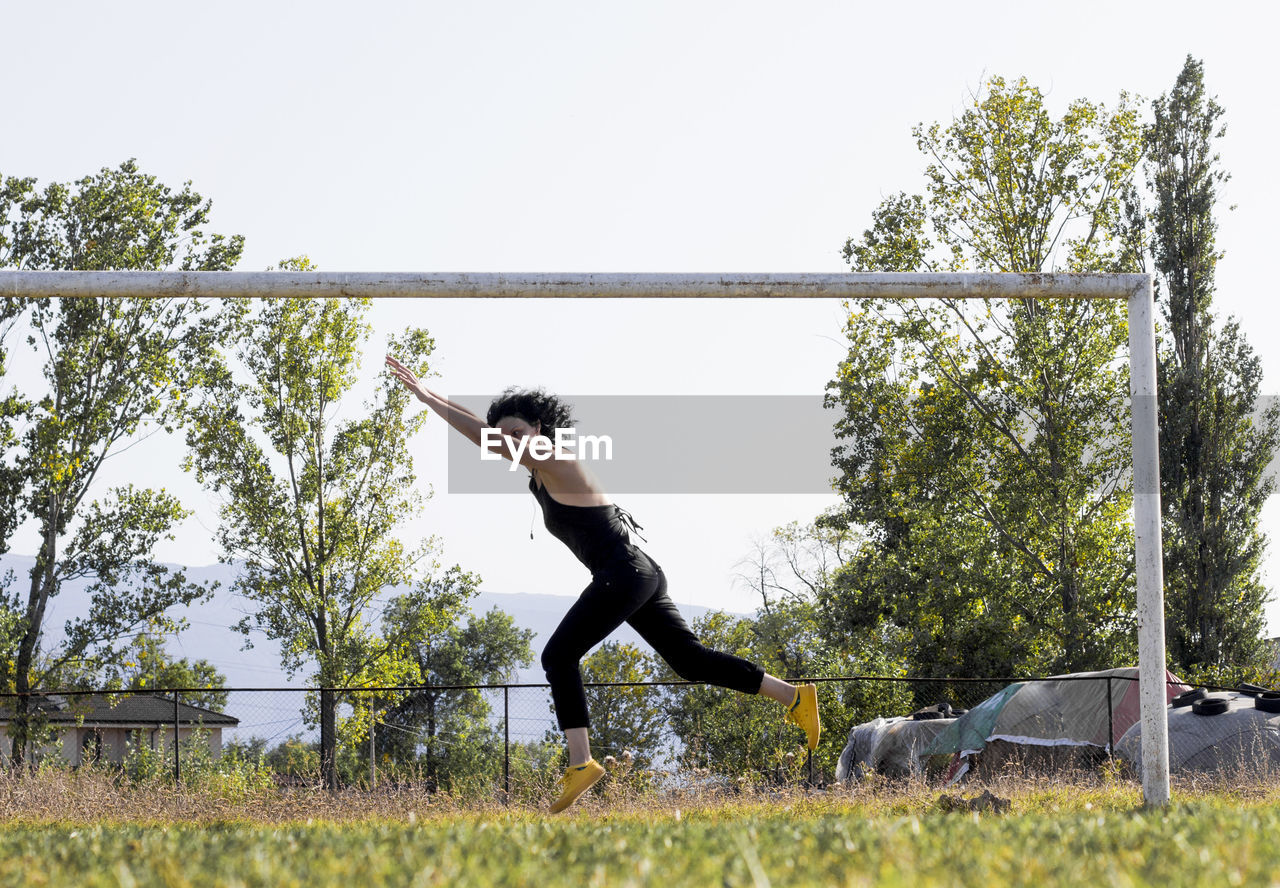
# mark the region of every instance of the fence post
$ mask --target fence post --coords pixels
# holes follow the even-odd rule
[[[504,705],[504,804],[509,805],[510,793],[509,741],[509,685],[503,685]]]
[[[179,739],[179,695],[177,689],[173,693],[174,739],[174,772],[175,784],[180,784],[181,776],[178,737]]]
[[[370,701],[370,744],[369,748],[370,756],[370,790],[376,789],[376,760],[375,737],[375,727],[376,719],[374,698],[371,692]]]
[[[1113,711],[1112,688],[1112,678],[1108,675],[1107,680],[1108,737],[1107,744],[1108,760],[1114,760],[1114,728]]]

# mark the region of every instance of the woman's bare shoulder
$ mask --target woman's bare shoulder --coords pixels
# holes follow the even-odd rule
[[[537,487],[543,487],[559,501],[575,505],[607,505],[612,503],[592,471],[580,463],[571,464],[567,461],[555,461],[555,467],[550,469],[545,465],[531,471],[534,482]]]

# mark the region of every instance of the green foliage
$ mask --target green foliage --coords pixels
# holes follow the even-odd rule
[[[153,634],[155,627],[148,627],[148,631],[135,635],[130,646],[119,651],[120,660],[107,670],[95,669],[87,671],[65,667],[46,676],[45,687],[62,690],[131,690],[192,688],[179,695],[179,700],[188,705],[218,711],[225,708],[229,693],[224,690],[226,679],[211,662],[201,659],[193,662],[185,658],[172,659],[167,653],[159,636]]]
[[[1115,111],[1085,100],[1073,101],[1060,119],[1051,117],[1040,90],[1021,78],[1012,83],[994,76],[966,110],[947,127],[936,123],[913,130],[918,149],[932,159],[926,169],[930,221],[953,267],[995,271],[1040,271],[1051,265],[1077,271],[1107,271],[1122,265],[1123,241],[1118,238],[1125,191],[1141,157],[1141,130],[1135,106],[1123,92]]]
[[[275,782],[270,769],[260,754],[249,754],[243,746],[230,744],[223,747],[220,754],[215,756],[209,746],[210,730],[198,725],[179,741],[178,756],[182,783],[189,789],[206,793],[213,799],[234,802],[274,788]],[[153,748],[148,739],[148,730],[136,730],[117,770],[133,785],[172,784],[174,779],[174,757],[171,743],[159,742]],[[91,767],[116,768],[116,766],[100,761]]]
[[[192,449],[187,464],[204,484],[226,498],[217,537],[227,562],[241,557],[246,563],[234,589],[259,606],[237,626],[246,635],[254,628],[283,643],[282,663],[292,675],[314,657],[319,661],[321,683],[341,685],[386,653],[387,643],[377,641],[365,615],[379,593],[392,586],[408,584],[430,549],[424,544],[407,552],[393,531],[419,504],[406,443],[425,417],[406,417],[407,398],[384,378],[378,404],[367,404],[365,417],[336,421],[339,400],[355,382],[360,344],[367,335],[367,300],[275,300],[262,302],[239,330],[239,356],[251,380],[237,384],[228,373],[218,380],[218,390],[200,405],[189,440]],[[425,336],[408,333],[405,350],[420,362],[433,346]]]
[[[146,430],[172,431],[188,420],[192,395],[222,370],[216,346],[229,330],[235,309],[193,299],[6,299],[0,313],[6,330],[25,328],[27,345],[42,358],[45,389],[11,393],[0,406],[0,502],[0,550],[7,549],[16,524],[31,519],[39,533],[35,567],[23,592],[6,583],[0,608],[7,646],[0,659],[5,687],[21,691],[42,685],[47,677],[67,670],[118,677],[122,644],[140,626],[154,620],[170,632],[177,627],[163,615],[174,604],[190,603],[212,592],[152,560],[151,551],[189,513],[167,492],[126,485],[98,495],[97,475],[104,462]],[[0,266],[27,269],[90,270],[227,269],[238,259],[244,240],[204,233],[211,205],[186,185],[176,193],[129,162],[71,184],[51,184],[40,192],[32,179],[0,179]],[[42,647],[49,604],[71,580],[88,580],[86,616],[68,621],[61,645],[50,650]],[[25,706],[19,703],[17,733],[21,735]]]
[[[225,691],[226,679],[211,662],[201,659],[193,662],[184,657],[173,660],[166,652],[159,638],[144,633],[135,637],[133,647],[123,665],[126,671],[124,687],[137,690],[151,688],[165,689],[176,688],[203,689],[185,691],[179,694],[179,701],[185,704],[214,711],[225,710],[229,692]]]
[[[1147,175],[1156,203],[1149,219],[1151,247],[1163,309],[1158,369],[1166,622],[1169,656],[1179,675],[1268,667],[1271,655],[1264,638],[1264,606],[1271,596],[1260,575],[1260,559],[1266,542],[1259,525],[1261,509],[1275,486],[1265,471],[1280,446],[1280,405],[1255,413],[1262,377],[1261,364],[1235,319],[1217,324],[1212,309],[1217,261],[1215,208],[1219,185],[1228,178],[1213,145],[1224,133],[1222,107],[1204,91],[1203,65],[1189,56],[1171,92],[1153,102],[1154,121],[1147,132]]]
[[[1263,664],[1231,663],[1225,665],[1205,667],[1201,666],[1181,667],[1176,673],[1183,682],[1193,686],[1206,686],[1212,688],[1238,688],[1247,683],[1266,688],[1280,689],[1280,671],[1269,661]]]
[[[318,779],[320,772],[320,752],[318,744],[304,741],[298,737],[290,737],[269,751],[261,750],[261,758],[273,773],[291,778]],[[257,750],[255,744],[251,744],[244,754],[250,755]]]
[[[513,788],[545,780],[549,774],[559,776],[567,765],[567,752],[562,735],[552,734],[542,740],[536,740],[521,742],[513,742],[510,747],[509,766]],[[545,799],[545,794],[541,794],[532,799],[535,804]]]
[[[776,529],[768,540],[759,542],[738,576],[762,602],[753,617],[737,618],[719,611],[708,614],[691,627],[705,645],[755,661],[771,674],[789,678],[821,678],[860,675],[897,676],[904,670],[894,639],[875,630],[853,633],[839,625],[840,612],[832,610],[832,582],[857,546],[860,538],[845,528],[828,526],[829,515],[805,526],[795,523]],[[784,723],[781,706],[762,697],[727,692],[719,688],[694,685],[670,688],[666,703],[668,720],[681,745],[680,760],[687,768],[707,768],[719,775],[767,776],[784,782],[799,778],[806,757],[803,732]],[[907,685],[887,682],[821,682],[819,696],[824,740],[814,755],[815,776],[832,774],[850,727],[878,716],[905,714],[912,709],[912,696]],[[669,681],[677,677],[663,664],[658,677]]]
[[[511,616],[495,608],[483,615],[468,616],[468,606],[477,593],[477,578],[455,568],[445,573],[434,584],[414,594],[393,599],[383,620],[388,633],[402,640],[399,655],[407,665],[406,681],[417,689],[398,694],[380,704],[379,727],[375,735],[379,767],[417,768],[433,786],[448,787],[480,774],[492,779],[501,772],[502,725],[491,721],[490,696],[479,690],[442,690],[444,686],[488,685],[510,682],[516,670],[532,662],[532,630],[517,628]]]
[[[673,732],[680,742],[680,763],[687,768],[708,768],[716,774],[733,776],[767,771],[776,768],[787,751],[797,752],[804,741],[795,729],[783,726],[781,706],[762,697],[733,693],[714,686],[691,685],[672,688],[669,697],[667,717]],[[735,618],[722,612],[712,612],[695,621],[691,627],[702,643],[710,648],[751,659],[758,653],[753,647],[754,637],[751,620]],[[661,677],[666,680],[678,680],[677,676],[667,668]],[[769,663],[761,663],[768,671]]]
[[[1029,674],[1110,666],[1133,657],[1132,533],[1128,515],[1125,345],[1127,329],[1122,307],[1112,302],[1026,300],[863,301],[851,306],[846,331],[850,349],[828,391],[828,405],[838,409],[837,487],[846,504],[841,515],[823,519],[826,526],[859,528],[867,537],[834,576],[824,602],[837,627],[855,636],[878,633],[901,644],[910,671],[923,676]],[[1032,85],[995,78],[951,124],[915,128],[916,145],[928,158],[925,195],[891,197],[873,215],[873,227],[844,247],[853,270],[1117,271],[1135,262],[1124,209],[1142,144],[1137,116],[1124,95],[1114,111],[1081,99],[1055,120]]]
[[[205,233],[213,203],[192,190],[188,180],[179,193],[140,171],[132,158],[115,169],[107,168],[72,183],[51,183],[41,192],[32,178],[0,177],[0,266],[31,270],[227,270],[234,266],[243,251],[244,237]]]

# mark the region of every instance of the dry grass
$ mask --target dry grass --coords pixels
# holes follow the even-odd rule
[[[247,788],[206,782],[176,786],[170,780],[128,781],[108,770],[84,769],[79,771],[51,770],[29,775],[0,772],[0,818],[10,824],[140,824],[285,823],[519,819],[541,818],[546,802],[555,795],[555,774],[526,780],[514,788],[510,801],[490,787],[456,792],[432,792],[419,782],[383,783],[374,790],[351,787],[329,794],[315,781],[297,786]],[[1143,805],[1140,784],[1105,769],[1041,776],[1009,773],[948,788],[937,781],[871,779],[855,785],[813,788],[797,785],[783,787],[691,780],[679,788],[658,789],[612,774],[570,812],[574,818],[618,820],[686,819],[711,821],[784,811],[803,816],[845,814],[868,818],[912,816],[939,812],[942,794],[972,796],[986,789],[1011,802],[1014,813],[1071,813],[1087,811],[1132,811]],[[1202,776],[1174,778],[1173,791],[1177,802],[1205,802],[1230,808],[1280,805],[1280,777],[1218,777]]]

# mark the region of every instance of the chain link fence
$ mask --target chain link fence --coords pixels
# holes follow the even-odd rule
[[[315,689],[253,688],[116,691],[53,691],[0,695],[0,751],[7,764],[61,762],[76,768],[92,761],[181,780],[186,770],[249,765],[267,770],[278,785],[320,785],[320,708],[322,696],[331,696],[335,710],[336,778],[341,785],[375,788],[381,784],[415,781],[443,791],[494,793],[506,799],[559,773],[564,765],[563,737],[557,728],[548,686],[543,684]],[[782,707],[766,699],[690,682],[588,683],[592,752],[616,774],[636,783],[655,786],[826,783],[835,780],[854,728],[880,720],[948,721],[1020,684],[1092,682],[1080,714],[1107,740],[1094,744],[1105,757],[1122,731],[1115,723],[1133,679],[1110,674],[1051,679],[855,676],[802,679],[819,683],[824,742],[810,755],[800,728],[784,723]],[[1136,720],[1136,712],[1123,711],[1124,728]]]

